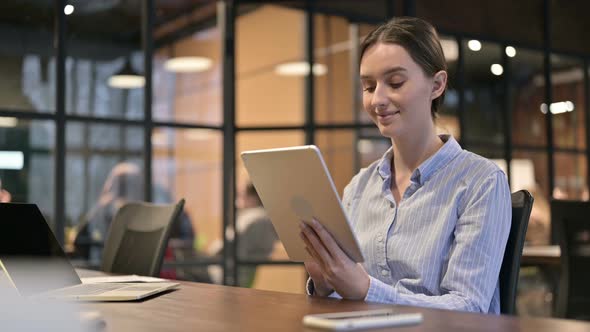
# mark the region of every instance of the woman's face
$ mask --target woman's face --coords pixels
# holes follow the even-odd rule
[[[421,67],[414,61],[403,47],[396,44],[386,43],[377,43],[366,50],[361,60],[360,67],[360,74],[363,91],[363,108],[377,125],[382,135],[393,139],[423,133],[433,127],[431,115],[431,101],[444,92],[444,86],[440,89],[441,84],[446,85],[446,73],[442,71],[437,73],[434,77],[427,77]]]

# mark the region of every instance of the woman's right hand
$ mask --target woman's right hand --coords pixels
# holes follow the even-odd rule
[[[321,271],[319,264],[313,261],[304,262],[305,267],[313,282],[314,286],[315,294],[311,294],[314,295],[323,296],[327,296],[331,294],[334,290],[332,286],[324,277]]]

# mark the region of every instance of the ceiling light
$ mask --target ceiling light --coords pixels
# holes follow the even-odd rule
[[[15,127],[17,126],[18,122],[17,118],[13,117],[0,117],[0,127],[6,127],[10,128]]]
[[[143,76],[135,75],[112,75],[108,81],[108,85],[114,88],[127,89],[140,88],[144,86],[145,80]]]
[[[182,73],[189,72],[201,72],[209,69],[212,65],[212,60],[208,58],[204,57],[190,56],[185,57],[177,57],[169,59],[165,62],[164,66],[166,70],[173,72],[178,72]]]
[[[22,170],[24,165],[24,156],[23,152],[19,151],[0,151],[0,169],[18,170]]]
[[[492,64],[490,69],[493,74],[497,76],[498,76],[502,75],[503,71],[503,67],[499,64]]]
[[[456,61],[458,58],[458,46],[456,41],[452,39],[441,39],[440,41],[443,51],[445,58],[448,62]]]
[[[123,68],[118,72],[109,78],[108,85],[113,88],[130,89],[143,87],[145,83],[145,78],[137,73],[132,69],[130,64],[128,60],[126,60]]]
[[[508,57],[514,57],[516,54],[516,50],[515,48],[511,46],[507,46],[505,49],[505,52]]]
[[[208,129],[188,129],[184,131],[183,136],[187,139],[195,141],[207,141],[214,137],[214,133],[212,130]]]
[[[286,63],[275,66],[275,73],[282,76],[305,76],[309,74],[309,63],[305,62],[289,62],[291,63]],[[313,74],[316,76],[321,76],[327,74],[327,67],[323,64],[319,64],[317,63],[313,65]]]
[[[549,108],[552,114],[559,114],[573,111],[575,108],[573,102],[569,101],[565,101],[561,102],[551,103],[550,107]],[[541,112],[544,114],[548,113],[547,112],[547,106],[544,102],[540,108]]]
[[[468,42],[468,46],[470,50],[474,51],[478,51],[481,50],[482,46],[480,42],[477,40],[469,40]]]
[[[65,15],[71,15],[74,11],[74,6],[69,4],[64,7],[64,11]]]

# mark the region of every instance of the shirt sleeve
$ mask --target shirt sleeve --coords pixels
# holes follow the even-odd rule
[[[448,264],[441,281],[442,295],[415,294],[405,289],[398,288],[387,284],[373,277],[370,278],[370,286],[365,300],[370,302],[393,303],[464,311],[481,312],[487,313],[498,282],[499,273],[510,228],[512,211],[510,191],[504,173],[498,170],[465,193],[458,205],[459,216],[454,233],[454,239],[450,249]]]
[[[240,259],[261,260],[268,259],[272,254],[277,236],[273,226],[269,219],[267,217],[258,218],[249,224],[243,232],[239,234],[238,249],[238,255]]]

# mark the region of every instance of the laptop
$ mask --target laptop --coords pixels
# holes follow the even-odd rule
[[[171,282],[153,283],[93,283],[83,284],[67,258],[64,252],[37,206],[33,204],[0,203],[0,267],[4,271],[5,277],[21,296],[29,297],[58,298],[62,299],[88,301],[129,301],[138,300],[164,291],[176,288],[180,284]]]
[[[312,259],[305,249],[305,244],[298,234],[300,233],[299,222],[308,222],[315,218],[330,232],[338,244],[349,257],[356,262],[363,262],[364,258],[357,240],[351,228],[334,184],[318,147],[311,145],[293,147],[246,151],[241,154],[244,164],[276,231],[286,250],[290,260],[298,262],[308,261]]]

